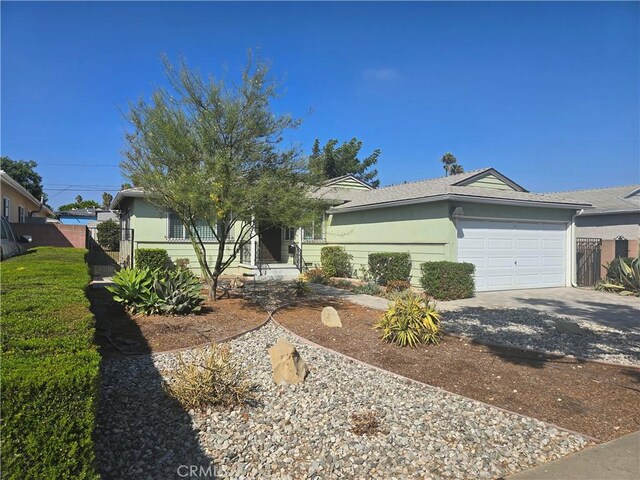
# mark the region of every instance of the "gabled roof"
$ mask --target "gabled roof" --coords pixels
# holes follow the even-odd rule
[[[351,174],[347,174],[342,176],[329,179],[323,182],[322,185],[326,187],[337,186],[346,181],[349,181],[357,183],[369,190],[374,188],[370,185]]]
[[[592,204],[594,208],[584,212],[582,215],[592,215],[611,214],[640,212],[640,184],[631,185],[605,188],[577,190],[572,191],[558,192],[548,195],[559,195],[575,201],[588,202]]]
[[[111,203],[109,207],[110,210],[119,210],[120,203],[124,198],[128,198],[135,197],[141,198],[145,197],[144,191],[139,187],[131,187],[133,188],[124,189],[117,192]]]
[[[46,214],[50,215],[54,215],[54,212],[48,207],[42,203],[40,199],[37,199],[17,181],[13,179],[10,175],[3,170],[0,170],[0,177],[1,181],[6,183],[12,187],[23,195],[35,204],[40,206],[42,210]]]
[[[516,183],[493,168],[489,167],[484,169],[467,172],[472,175],[467,176],[463,179],[452,184],[458,186],[471,186],[471,184],[480,179],[489,176],[494,176],[510,187],[515,191],[528,192],[525,188]],[[458,177],[463,174],[458,174],[447,178],[453,178]]]
[[[534,206],[566,208],[586,208],[591,205],[587,202],[569,200],[560,196],[529,193],[517,184],[493,168],[485,168],[458,174],[391,186],[362,192],[353,200],[332,209],[333,213],[386,207],[399,205],[447,200],[471,201],[485,203],[516,204]],[[464,185],[479,176],[490,174],[505,180],[516,187],[516,190],[500,190],[475,186]]]

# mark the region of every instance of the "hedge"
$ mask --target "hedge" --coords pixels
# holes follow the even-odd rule
[[[368,255],[369,272],[377,284],[385,285],[389,282],[396,281],[407,281],[410,279],[411,267],[411,258],[409,252],[381,252],[379,253],[372,253]]]
[[[351,277],[352,271],[352,264],[351,266],[352,255],[348,254],[343,247],[335,246],[326,246],[321,249],[321,266],[325,273],[330,277]]]
[[[159,269],[157,268],[164,269],[169,265],[169,257],[167,251],[164,249],[150,249],[140,248],[135,250],[135,266],[138,268],[144,268],[146,267],[152,270]]]
[[[66,478],[97,479],[92,435],[94,431],[100,360],[94,343],[94,320],[85,292],[90,280],[88,268],[84,261],[85,249],[42,247],[30,250],[28,254],[2,262],[2,302],[0,308],[2,362],[0,366],[2,403],[1,407],[2,425],[0,429],[3,478],[12,479],[37,478]]]
[[[445,261],[438,261],[436,262],[428,262],[421,264],[421,284],[425,292],[436,299],[441,300],[452,300],[473,297],[475,292],[475,284],[473,276],[475,269],[475,265],[468,263],[461,263]]]
[[[118,250],[120,245],[121,229],[120,224],[113,220],[108,220],[97,224],[97,231],[98,243],[103,247],[110,251],[114,251]]]

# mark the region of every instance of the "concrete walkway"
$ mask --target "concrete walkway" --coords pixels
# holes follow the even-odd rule
[[[370,295],[362,294],[354,294],[346,290],[327,285],[317,284],[309,284],[313,291],[318,294],[335,298],[345,299],[352,302],[366,307],[371,309],[382,310],[387,310],[389,302],[387,299]]]
[[[579,319],[592,322],[597,324],[640,333],[640,297],[627,297],[589,289],[562,287],[556,288],[517,290],[494,292],[479,292],[473,298],[451,301],[438,301],[438,308],[443,311],[450,311],[468,308],[519,308],[536,310],[553,315]],[[345,290],[325,285],[310,284],[316,293],[337,298],[343,298],[371,309],[386,310],[389,303],[388,299],[362,294],[354,294]]]
[[[638,480],[640,476],[640,431],[634,433],[603,444],[592,447],[524,472],[507,477],[510,480]]]
[[[610,327],[636,332],[640,332],[640,297],[629,297],[583,288],[576,288],[562,287],[556,288],[516,290],[493,292],[478,292],[474,298],[437,303],[441,310],[453,310],[470,307],[501,308],[526,308],[544,312],[553,315],[579,319]]]

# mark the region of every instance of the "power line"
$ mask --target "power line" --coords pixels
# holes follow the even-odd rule
[[[53,163],[38,163],[38,166],[56,166],[79,167],[111,167],[115,168],[115,167],[119,168],[119,165],[109,164],[75,164]]]

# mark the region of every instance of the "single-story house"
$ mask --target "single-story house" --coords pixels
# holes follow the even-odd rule
[[[311,225],[304,227],[274,226],[253,242],[232,266],[232,273],[251,272],[266,274],[289,269],[295,273],[296,256],[301,254],[305,266],[320,264],[320,249],[327,245],[343,246],[353,257],[352,263],[357,271],[366,266],[369,252],[409,252],[412,260],[412,283],[419,284],[421,262],[443,260],[472,262],[476,267],[477,291],[570,286],[575,278],[575,217],[581,211],[591,207],[588,201],[567,200],[562,196],[531,193],[493,168],[485,168],[455,175],[375,189],[349,175],[328,181],[312,194],[331,202],[331,207]],[[172,259],[188,258],[192,267],[198,266],[191,245],[185,238],[183,226],[171,211],[162,211],[146,200],[143,190],[134,188],[118,191],[110,208],[120,210],[123,227],[133,229],[135,248],[165,248]],[[212,240],[208,255],[213,257],[215,244]]]
[[[583,211],[576,218],[576,235],[583,239],[601,239],[601,261],[604,265],[619,256],[625,257],[638,256],[640,245],[640,184],[606,188],[558,192],[554,194],[579,202],[587,202],[592,204],[594,208]],[[602,273],[603,277],[606,273],[603,269]]]
[[[7,219],[10,223],[16,223],[45,222],[48,215],[53,217],[53,211],[43,204],[42,200],[36,198],[19,183],[4,171],[0,169],[0,188],[2,199],[2,216]]]

